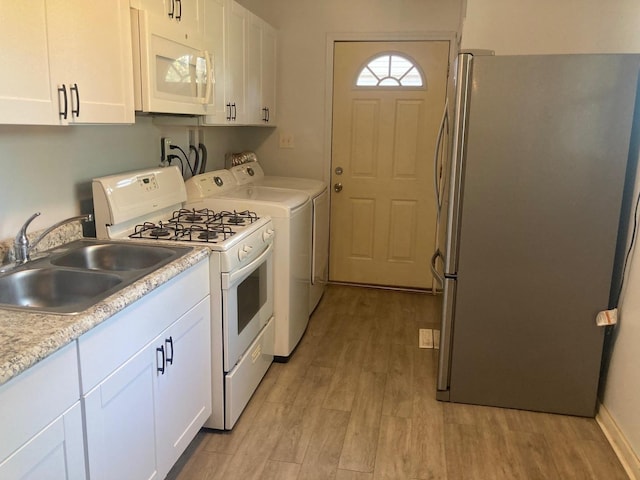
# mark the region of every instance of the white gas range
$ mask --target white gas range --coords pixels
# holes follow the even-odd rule
[[[158,168],[125,173],[94,179],[92,184],[97,238],[160,242],[190,242],[210,249],[210,279],[212,335],[212,399],[213,413],[204,426],[217,429],[231,429],[273,360],[274,331],[273,308],[273,244],[274,230],[271,218],[248,211],[216,211],[187,204],[184,181],[177,167]]]

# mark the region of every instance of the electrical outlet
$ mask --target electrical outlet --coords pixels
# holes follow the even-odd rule
[[[419,348],[434,349],[434,340],[433,333],[434,333],[432,329],[419,329]]]
[[[294,148],[294,138],[293,134],[287,133],[281,133],[279,139],[279,147],[282,148],[286,148],[290,149]]]
[[[169,155],[171,146],[171,139],[167,137],[163,137],[162,139],[161,137],[161,164],[165,164],[166,161],[167,163],[167,156]]]

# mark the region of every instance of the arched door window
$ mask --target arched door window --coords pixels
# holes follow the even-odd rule
[[[419,68],[411,59],[396,53],[386,53],[375,57],[369,61],[362,69],[359,74],[356,82],[356,86],[361,87],[425,87],[425,82],[422,73]]]

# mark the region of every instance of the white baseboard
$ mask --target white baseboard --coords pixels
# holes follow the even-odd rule
[[[631,480],[640,480],[640,459],[630,446],[626,438],[604,405],[599,404],[598,412],[595,419],[611,445]]]

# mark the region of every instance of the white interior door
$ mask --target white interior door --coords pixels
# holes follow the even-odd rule
[[[428,261],[434,249],[436,214],[433,187],[433,157],[438,127],[445,100],[449,55],[449,41],[405,41],[399,42],[336,42],[334,52],[330,265],[330,281],[427,289],[433,284]]]

